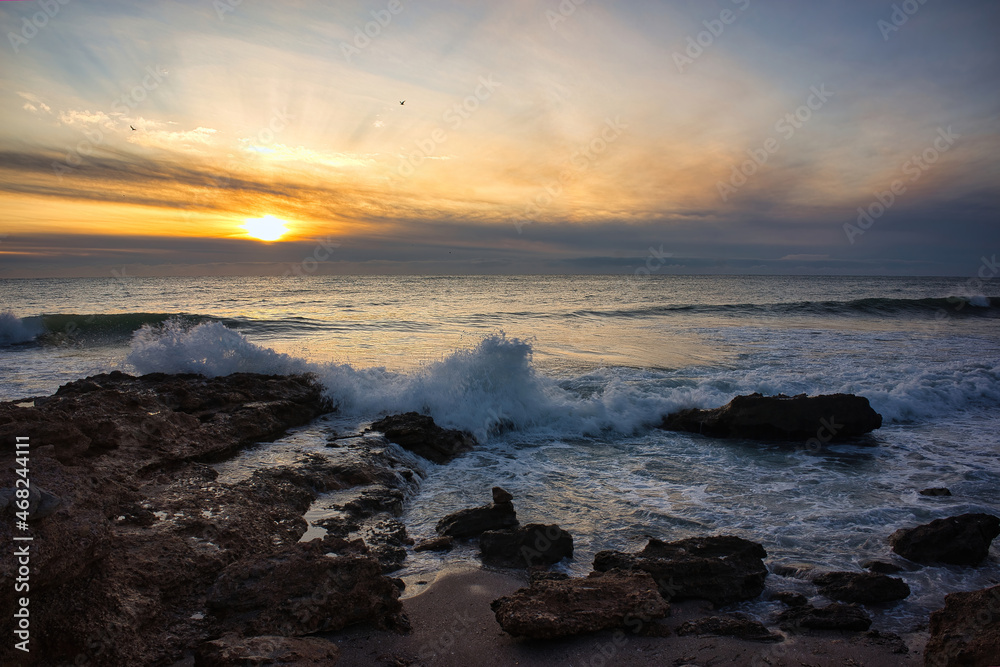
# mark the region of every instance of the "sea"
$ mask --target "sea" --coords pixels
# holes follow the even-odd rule
[[[857,570],[866,558],[893,560],[886,538],[896,529],[966,512],[1000,512],[1000,284],[968,278],[727,276],[626,275],[592,276],[329,276],[0,280],[0,399],[11,400],[50,394],[67,381],[102,372],[316,373],[338,411],[219,465],[226,480],[325,450],[329,435],[358,433],[382,415],[414,410],[429,414],[441,425],[473,432],[479,448],[442,467],[410,456],[422,477],[418,493],[408,500],[402,519],[415,540],[432,537],[435,521],[451,511],[489,503],[492,485],[510,490],[521,522],[557,523],[574,535],[576,557],[557,566],[568,574],[586,575],[599,549],[640,550],[650,536],[665,540],[730,533],[763,543],[771,566]],[[796,394],[852,393],[867,397],[883,418],[883,428],[855,442],[832,444],[720,440],[657,429],[663,415],[688,407],[712,408],[749,392]],[[903,633],[926,630],[927,613],[942,606],[944,594],[1000,584],[1000,550],[996,543],[981,567],[918,567],[900,574],[913,591],[905,601],[873,610],[876,628]],[[450,552],[411,554],[401,572],[411,595],[447,565],[478,562],[474,544]],[[816,594],[805,578],[770,575],[764,597],[737,607],[764,619],[781,606],[767,595],[780,589]],[[319,519],[333,503],[321,497],[308,516]],[[951,497],[927,497],[918,490],[946,486]]]

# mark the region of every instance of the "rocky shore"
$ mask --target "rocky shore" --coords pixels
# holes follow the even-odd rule
[[[372,424],[370,433],[333,436],[325,453],[304,455],[291,464],[264,467],[237,481],[225,481],[212,465],[333,411],[313,377],[240,374],[219,378],[156,374],[136,377],[113,372],[67,384],[52,396],[0,403],[3,468],[15,469],[16,437],[30,437],[30,494],[20,499],[12,479],[0,488],[0,540],[30,534],[30,654],[17,651],[9,641],[0,646],[2,664],[84,665],[352,665],[551,664],[553,660],[582,664],[715,664],[833,664],[986,665],[1000,653],[1000,587],[950,595],[929,620],[930,636],[923,658],[911,652],[901,638],[872,629],[870,609],[898,604],[911,590],[896,574],[901,567],[978,566],[1000,531],[1000,519],[984,513],[944,517],[919,526],[901,526],[886,542],[886,559],[864,564],[868,571],[802,572],[816,590],[811,598],[790,590],[771,593],[782,609],[767,619],[736,613],[738,604],[762,597],[768,576],[777,572],[762,545],[735,535],[706,535],[672,542],[652,537],[639,552],[603,551],[595,555],[589,577],[570,577],[550,567],[575,556],[573,536],[546,516],[522,525],[514,496],[498,486],[491,489],[492,502],[440,517],[435,538],[415,544],[397,517],[419,488],[422,467],[390,442],[442,466],[477,446],[471,434],[441,428],[424,414],[391,415]],[[881,425],[881,419],[861,397],[762,397],[754,394],[713,411],[687,411],[664,417],[663,427],[722,437],[829,440],[858,437]],[[447,551],[460,541],[478,545],[486,570],[444,573],[425,592],[401,601],[403,582],[391,576],[414,551]],[[0,613],[11,619],[25,607],[14,586],[19,566],[15,558],[0,560]],[[306,513],[320,496],[337,492],[336,512],[321,522],[326,534],[305,542]],[[25,513],[29,531],[14,528],[15,511]]]

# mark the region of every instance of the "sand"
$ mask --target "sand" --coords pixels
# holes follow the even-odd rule
[[[664,623],[672,632],[666,637],[640,637],[627,630],[604,632],[562,640],[529,640],[512,638],[500,629],[489,606],[491,601],[527,585],[527,576],[483,569],[460,568],[444,571],[426,586],[408,582],[408,594],[418,587],[421,591],[402,601],[413,628],[409,636],[360,628],[327,636],[341,647],[341,666],[439,665],[443,667],[483,667],[516,665],[572,667],[722,665],[789,667],[865,666],[916,667],[922,664],[922,638],[906,637],[911,649],[907,654],[892,652],[899,646],[858,633],[819,633],[809,636],[785,635],[785,642],[771,644],[716,637],[677,637],[674,631],[682,622],[713,614],[710,604],[696,601],[673,604],[671,616]]]

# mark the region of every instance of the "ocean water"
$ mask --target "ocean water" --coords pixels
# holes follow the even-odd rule
[[[430,537],[435,522],[446,513],[490,501],[489,487],[499,484],[513,493],[521,522],[557,522],[575,536],[576,558],[561,568],[585,575],[598,549],[640,549],[650,535],[666,540],[730,532],[763,543],[772,563],[797,563],[821,568],[856,569],[864,558],[891,558],[886,538],[894,529],[964,512],[1000,512],[1000,284],[972,294],[963,279],[921,278],[651,276],[597,276],[65,279],[0,281],[0,399],[46,395],[67,381],[98,372],[315,372],[340,410],[219,468],[230,478],[324,448],[329,432],[354,433],[383,414],[419,409],[443,425],[473,431],[482,445],[445,467],[422,462],[423,485],[403,516],[412,537]],[[862,442],[827,446],[713,440],[654,428],[664,414],[686,407],[715,407],[751,391],[787,394],[849,392],[866,396],[884,419],[884,427]],[[947,593],[1000,583],[1000,550],[994,545],[987,563],[977,568],[927,567],[901,574],[914,592],[905,602],[876,611],[876,627],[904,632],[918,629]],[[422,580],[448,562],[477,559],[472,546],[447,554],[415,554],[402,572],[407,581]],[[771,575],[768,590],[813,591],[804,581]],[[947,485],[953,497],[927,498],[918,489]],[[743,607],[763,616],[777,606],[764,600]],[[310,517],[323,515],[323,498]]]

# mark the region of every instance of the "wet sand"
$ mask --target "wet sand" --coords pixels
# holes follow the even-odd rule
[[[714,614],[708,602],[690,601],[671,605],[672,614],[663,624],[670,629],[670,637],[651,637],[636,635],[629,630],[609,631],[560,640],[530,640],[513,638],[502,631],[490,608],[490,602],[528,584],[525,575],[479,569],[458,568],[442,572],[420,592],[402,601],[413,628],[409,636],[358,628],[327,636],[339,645],[342,657],[338,665],[476,667],[505,667],[511,665],[576,667],[717,665],[810,667],[857,666],[916,667],[922,664],[923,638],[908,636],[909,654],[894,653],[892,643],[858,633],[819,633],[808,636],[783,634],[786,638],[782,643],[761,643],[729,638],[676,636],[676,628],[685,621]],[[408,582],[408,590],[417,584]]]

